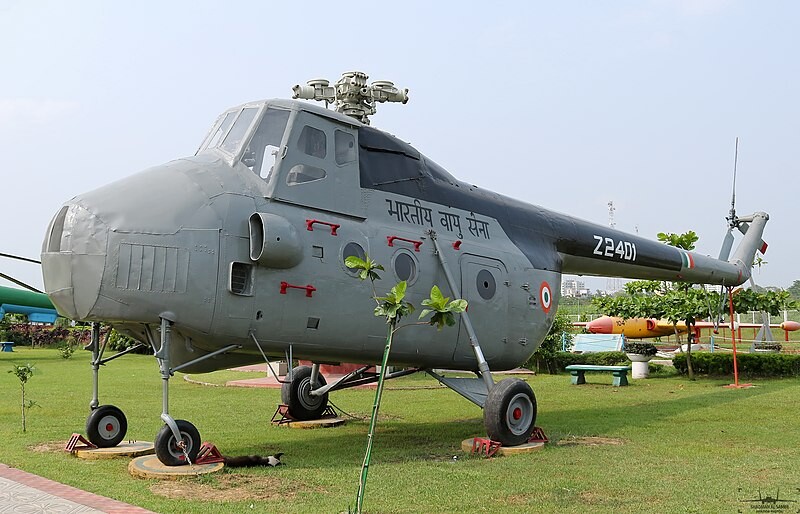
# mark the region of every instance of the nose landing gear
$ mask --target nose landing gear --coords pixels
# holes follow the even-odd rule
[[[176,439],[172,428],[167,423],[161,428],[156,437],[155,442],[155,453],[159,460],[166,466],[176,466],[188,464],[196,460],[201,445],[199,432],[194,425],[187,421],[183,420],[174,420],[175,427],[180,435],[180,439]]]
[[[127,431],[127,421],[123,412],[115,406],[111,405],[103,405],[94,409],[88,417],[86,423],[86,431],[89,441],[98,447],[103,448],[107,448],[117,446],[123,439]]]

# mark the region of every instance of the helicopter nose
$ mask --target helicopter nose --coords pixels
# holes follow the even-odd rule
[[[105,266],[108,235],[108,227],[99,217],[83,206],[70,202],[63,206],[51,221],[43,245],[41,260],[45,288],[51,300],[61,314],[71,319],[81,320],[86,319],[99,298],[102,275]]]

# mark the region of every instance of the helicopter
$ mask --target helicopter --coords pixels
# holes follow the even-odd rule
[[[402,139],[370,126],[370,118],[380,102],[407,103],[408,92],[387,81],[368,82],[365,72],[347,72],[333,85],[321,78],[292,88],[294,98],[256,101],[228,109],[219,116],[194,155],[159,165],[73,198],[58,209],[45,234],[41,258],[45,290],[61,316],[92,323],[93,389],[86,429],[90,442],[103,448],[117,445],[125,436],[128,421],[120,408],[99,402],[98,377],[100,366],[125,353],[105,357],[99,323],[107,324],[152,348],[162,380],[162,426],[155,439],[156,456],[167,466],[183,465],[195,459],[201,443],[196,425],[170,414],[169,381],[175,372],[205,372],[278,359],[311,361],[312,365],[293,368],[282,385],[281,397],[293,419],[310,420],[324,415],[330,392],[379,380],[424,371],[481,408],[488,437],[507,446],[525,443],[534,430],[538,403],[531,386],[514,377],[495,382],[491,372],[514,368],[526,362],[547,334],[557,310],[562,273],[695,282],[735,286],[747,280],[769,215],[761,212],[729,220],[744,235],[733,256],[707,257],[564,215],[464,183]],[[344,262],[351,255],[386,264],[386,276],[408,283],[407,300],[418,304],[434,284],[470,305],[453,330],[402,330],[396,334],[388,368],[373,372],[384,351],[385,323],[373,316],[372,291]],[[364,365],[328,385],[319,365],[344,362]],[[469,371],[475,376],[446,377],[441,369]]]

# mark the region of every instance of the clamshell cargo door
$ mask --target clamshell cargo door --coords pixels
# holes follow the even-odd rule
[[[507,326],[508,300],[507,272],[504,264],[498,260],[471,254],[464,254],[460,260],[462,298],[468,301],[468,313],[484,355],[488,360],[502,351],[508,340]],[[461,321],[459,325],[459,334],[454,359],[459,362],[473,362],[477,366],[467,331]]]

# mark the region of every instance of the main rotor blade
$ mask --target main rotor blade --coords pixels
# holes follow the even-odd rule
[[[12,254],[0,253],[0,257],[4,257],[12,259],[14,259],[37,264],[41,264],[41,261],[36,260],[24,257],[13,255]]]
[[[45,294],[44,292],[36,288],[16,279],[5,274],[0,271],[0,278],[2,278],[36,293]]]

